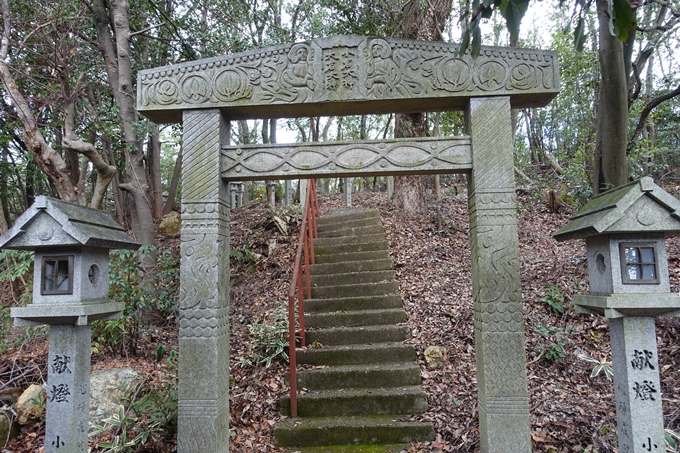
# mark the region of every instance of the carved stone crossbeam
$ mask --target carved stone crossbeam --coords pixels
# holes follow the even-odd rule
[[[303,143],[287,145],[230,146],[222,147],[222,178],[229,181],[275,179],[294,179],[329,176],[335,177],[352,176],[369,176],[393,174],[420,174],[468,172],[472,167],[470,137],[457,137],[445,139],[432,138],[372,141]]]
[[[509,96],[513,108],[544,106],[559,92],[559,76],[556,52],[538,50],[483,47],[478,58],[473,60],[469,54],[459,57],[457,44],[351,36],[336,36],[223,56],[141,71],[138,78],[138,111],[156,123],[180,122],[183,109],[218,108],[230,119],[340,115],[459,110],[464,109],[471,97]]]

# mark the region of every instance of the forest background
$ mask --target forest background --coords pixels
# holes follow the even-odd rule
[[[137,70],[336,34],[374,35],[460,42],[473,54],[484,44],[552,49],[559,53],[562,91],[546,108],[514,111],[516,176],[519,183],[530,189],[534,198],[548,200],[550,209],[572,212],[596,193],[648,174],[658,182],[672,184],[680,177],[680,0],[577,0],[560,2],[513,0],[322,0],[142,1],[98,0],[39,2],[0,0],[3,21],[0,51],[0,234],[41,194],[105,210],[144,245],[141,263],[122,255],[116,285],[118,297],[127,297],[128,308],[123,322],[98,326],[96,344],[113,352],[136,348],[144,323],[151,317],[171,319],[176,315],[176,259],[156,244],[159,220],[174,209],[181,199],[182,126],[157,126],[135,112],[136,74]],[[465,133],[461,112],[431,112],[422,114],[238,121],[232,128],[232,143],[275,143],[279,137],[297,141],[323,141],[417,136],[449,136]],[[396,179],[393,205],[423,216],[431,213],[432,203],[427,197],[440,182],[431,177],[405,177]],[[22,286],[31,256],[2,250],[0,254],[0,279],[11,279],[18,304],[31,299]],[[232,249],[232,259],[253,266],[258,256],[247,246]],[[353,190],[375,189],[386,183],[381,178],[352,179]],[[324,193],[344,191],[344,180],[329,179],[318,185]],[[540,27],[520,21],[527,10],[541,10]],[[248,183],[249,199],[265,198],[265,184]],[[151,277],[136,287],[124,278],[141,275]],[[9,324],[8,307],[2,306],[2,330]],[[158,357],[173,357],[169,350],[157,350]],[[450,179],[443,184],[459,188],[460,182]]]

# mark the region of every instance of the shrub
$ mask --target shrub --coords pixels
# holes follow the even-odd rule
[[[557,363],[561,363],[566,355],[566,348],[572,341],[567,337],[572,334],[573,327],[568,325],[565,329],[555,326],[544,326],[539,323],[533,323],[533,329],[545,339],[545,341],[535,346],[535,350],[539,352],[539,357]]]

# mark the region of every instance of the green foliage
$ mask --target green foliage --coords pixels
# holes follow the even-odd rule
[[[459,51],[461,56],[465,54],[469,47],[473,59],[478,56],[481,49],[482,39],[480,26],[482,19],[490,19],[495,11],[499,11],[506,22],[506,26],[511,38],[511,42],[516,42],[518,38],[520,25],[522,19],[527,10],[529,4],[529,0],[473,0],[472,5],[472,15],[469,28],[465,32],[463,36]]]
[[[613,371],[612,362],[608,361],[603,357],[599,360],[580,353],[577,357],[588,362],[595,364],[595,365],[591,373],[590,377],[596,377],[602,372],[607,379],[611,381],[613,377]]]
[[[670,429],[665,429],[664,434],[666,450],[668,452],[677,452],[677,440],[675,439],[680,439],[680,434]]]
[[[173,256],[171,250],[167,249],[162,249],[157,251],[157,273],[153,282],[153,293],[152,306],[158,310],[160,315],[167,319],[174,318],[179,310],[178,292],[177,292],[179,277],[179,263]]]
[[[235,249],[230,249],[230,258],[237,262],[245,263],[253,274],[256,270],[256,265],[261,256],[253,251],[247,243],[244,247],[243,252]]]
[[[93,436],[113,431],[110,442],[103,442],[98,445],[103,453],[133,453],[142,450],[143,446],[150,442],[171,441],[177,430],[178,399],[176,378],[165,381],[161,387],[149,390],[145,395],[138,399],[129,402],[127,410],[121,405],[117,413],[111,417],[103,420],[102,425],[93,424]]]
[[[566,354],[566,347],[573,342],[567,337],[572,334],[573,329],[572,326],[567,326],[565,330],[557,326],[545,326],[539,323],[533,322],[533,327],[534,331],[542,336],[545,341],[536,345],[534,349],[539,352],[539,356],[549,361],[561,364]]]
[[[124,250],[115,250],[110,253],[109,284],[109,296],[111,300],[124,303],[125,307],[122,318],[106,321],[94,321],[93,326],[93,353],[100,353],[105,348],[121,354],[129,351],[135,353],[138,339],[149,324],[143,315],[155,309],[164,318],[173,318],[178,310],[177,289],[177,280],[179,276],[178,264],[169,250],[158,250],[158,265],[156,273],[147,272],[142,265],[144,258],[155,252],[156,248],[152,245],[144,245],[138,251]]]
[[[8,280],[13,282],[18,279],[23,281],[28,287],[32,282],[32,278],[34,259],[34,253],[31,251],[7,250],[0,250],[0,281],[4,280]]]
[[[550,306],[553,311],[558,314],[564,314],[564,309],[562,305],[565,299],[563,294],[561,290],[557,284],[554,283],[550,285],[543,288],[547,295],[539,300]]]
[[[0,354],[4,354],[10,342],[8,338],[8,333],[10,332],[12,320],[10,316],[9,309],[0,303]]]
[[[264,364],[268,368],[274,359],[280,356],[283,360],[288,361],[288,356],[286,349],[289,345],[288,337],[289,333],[288,310],[287,303],[282,303],[261,322],[249,325],[249,331],[252,337],[253,351],[250,357],[242,359],[239,363],[242,366],[256,364]]]

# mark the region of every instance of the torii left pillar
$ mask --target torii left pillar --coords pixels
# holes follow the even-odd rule
[[[180,310],[180,337],[178,387],[178,453],[227,453],[229,449],[229,266],[229,201],[228,184],[222,181],[220,169],[221,145],[229,141],[229,123],[217,109],[185,111],[183,115],[183,135],[184,149],[182,191]]]

